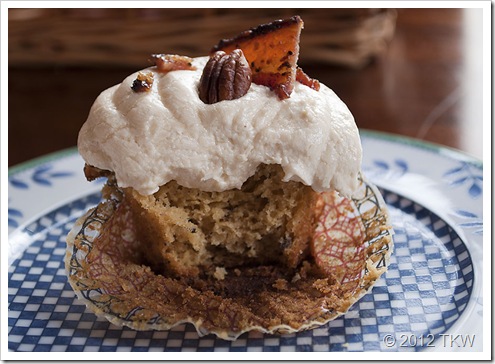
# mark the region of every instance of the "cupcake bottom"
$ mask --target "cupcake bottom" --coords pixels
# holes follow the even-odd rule
[[[318,195],[321,205],[306,251],[292,267],[286,259],[260,261],[253,263],[216,266],[215,270],[194,275],[178,275],[176,271],[158,270],[149,261],[149,254],[136,218],[136,209],[131,199],[108,199],[79,219],[67,239],[66,267],[70,284],[78,296],[94,312],[115,324],[128,326],[137,330],[156,329],[164,330],[185,322],[193,323],[200,335],[211,333],[225,339],[233,340],[243,333],[252,330],[273,333],[288,333],[312,328],[323,324],[345,313],[372,285],[386,269],[393,244],[385,206],[377,189],[363,180],[361,187],[351,199],[346,199],[333,192]]]

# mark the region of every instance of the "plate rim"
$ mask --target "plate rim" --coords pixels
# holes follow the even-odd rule
[[[454,160],[462,161],[470,163],[480,168],[483,168],[483,160],[476,157],[462,150],[444,145],[408,136],[396,134],[380,131],[368,129],[360,129],[360,134],[376,139],[383,140],[400,144],[404,144],[446,156]]]

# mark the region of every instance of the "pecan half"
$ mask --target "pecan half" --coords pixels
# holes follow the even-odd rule
[[[210,58],[205,67],[202,74],[199,85],[199,96],[202,101],[207,104],[212,104],[220,101],[237,99],[245,95],[249,90],[251,83],[251,69],[241,50],[237,49],[228,54],[222,51],[215,52]]]

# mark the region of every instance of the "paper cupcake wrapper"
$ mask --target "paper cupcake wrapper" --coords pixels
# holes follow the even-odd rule
[[[183,323],[192,323],[200,336],[212,333],[223,339],[234,340],[241,334],[253,330],[269,333],[290,333],[313,328],[324,324],[347,312],[352,305],[370,290],[378,278],[386,271],[393,248],[392,233],[385,204],[377,188],[363,178],[357,192],[349,199],[332,192],[322,194],[324,207],[317,226],[311,248],[312,258],[302,264],[297,272],[286,273],[281,267],[245,268],[229,271],[224,280],[219,281],[209,278],[192,282],[187,279],[177,279],[157,274],[143,264],[131,210],[123,203],[109,201],[101,203],[78,220],[68,236],[65,263],[69,282],[78,297],[98,316],[102,316],[114,324],[140,330],[166,330]]]

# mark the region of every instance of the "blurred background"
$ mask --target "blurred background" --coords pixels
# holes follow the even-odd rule
[[[482,10],[470,9],[198,9],[14,9],[9,10],[8,137],[9,167],[51,152],[76,145],[78,131],[85,120],[93,102],[101,91],[122,81],[128,74],[150,65],[148,59],[151,53],[168,53],[195,56],[205,55],[222,38],[227,38],[262,23],[299,14],[306,24],[301,36],[299,64],[307,74],[331,87],[350,108],[359,128],[403,135],[459,149],[482,160]]]

